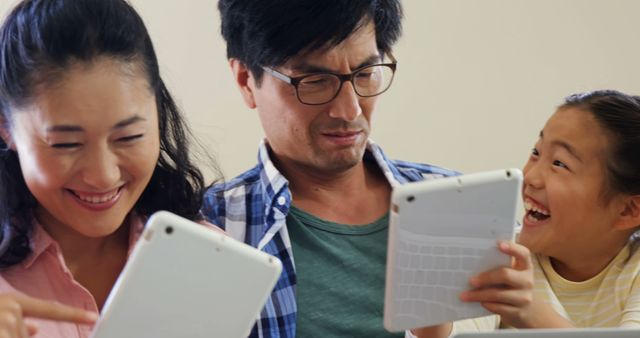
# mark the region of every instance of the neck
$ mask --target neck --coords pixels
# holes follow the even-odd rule
[[[58,244],[68,267],[73,273],[74,267],[85,264],[90,265],[113,254],[114,251],[118,251],[123,249],[128,250],[129,232],[129,225],[126,220],[123,225],[113,233],[107,236],[99,238],[93,238],[85,236],[65,226],[54,226],[42,224],[43,227],[47,232]]]
[[[629,237],[622,238],[615,242],[615,245],[611,245],[612,242],[602,241],[608,244],[601,247],[591,247],[587,250],[581,251],[586,254],[575,257],[559,259],[554,257],[550,257],[551,264],[556,272],[565,279],[575,282],[585,281],[594,277],[604,270],[619,253],[627,243]]]
[[[368,165],[361,161],[352,167],[343,170],[328,172],[291,162],[283,161],[273,162],[288,180],[293,198],[293,203],[298,207],[320,218],[337,223],[353,225],[361,225],[371,223],[388,213],[390,194],[390,186],[378,168],[374,165]]]
[[[99,238],[93,238],[85,236],[62,224],[48,224],[40,222],[42,226],[57,243],[62,253],[67,268],[77,282],[88,290],[93,296],[97,308],[101,309],[112,287],[120,273],[127,259],[129,246],[130,222],[126,220],[113,234]]]

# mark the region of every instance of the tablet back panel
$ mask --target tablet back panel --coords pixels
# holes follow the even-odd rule
[[[92,338],[109,338],[122,337],[153,338],[246,337],[254,324],[261,309],[281,272],[281,264],[278,259],[217,232],[167,212],[158,212],[152,216],[106,302],[99,322]]]
[[[458,297],[461,292],[469,289],[468,279],[473,275],[501,265],[510,265],[510,258],[497,250],[497,240],[513,240],[517,205],[522,182],[522,172],[517,169],[506,169],[406,184],[395,187],[392,196],[387,263],[387,274],[385,296],[384,326],[391,331],[399,331],[411,328],[427,326],[458,319],[476,317],[490,314],[477,303],[463,303]]]
[[[591,328],[587,329],[551,329],[507,330],[499,330],[494,332],[474,333],[463,333],[455,335],[454,338],[636,338],[640,337],[640,329],[634,329],[599,328]]]

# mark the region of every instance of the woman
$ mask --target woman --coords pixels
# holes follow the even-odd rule
[[[204,183],[202,176],[190,160],[187,141],[189,134],[182,117],[159,75],[158,62],[148,33],[140,17],[125,0],[23,0],[7,17],[0,31],[0,265],[0,333],[7,337],[26,337],[37,332],[43,337],[88,337],[94,321],[123,266],[147,216],[158,210],[167,210],[194,220],[201,220],[199,211]]]

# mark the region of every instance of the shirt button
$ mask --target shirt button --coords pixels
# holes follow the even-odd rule
[[[281,196],[277,199],[277,203],[281,206],[285,205],[286,201],[286,198],[282,196]]]

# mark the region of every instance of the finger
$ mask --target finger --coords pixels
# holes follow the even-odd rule
[[[508,304],[501,303],[483,302],[482,301],[481,306],[482,306],[489,311],[495,314],[497,314],[501,316],[509,317],[514,314],[517,310],[517,308],[512,306]]]
[[[13,335],[9,329],[9,328],[4,327],[0,327],[0,338],[8,338],[16,336],[14,335]]]
[[[19,337],[28,338],[30,337],[26,324],[23,319],[24,318],[20,318],[18,329],[20,333]]]
[[[27,330],[28,337],[35,336],[38,332],[38,326],[33,323],[31,323],[27,322],[25,326],[26,326]]]
[[[519,308],[527,306],[531,304],[533,300],[533,295],[529,292],[524,292],[520,290],[488,288],[489,289],[482,289],[467,291],[460,294],[460,299],[466,302],[497,303]]]
[[[85,323],[89,324],[94,323],[98,317],[98,314],[81,309],[53,302],[38,299],[23,295],[19,295],[14,299],[21,305],[24,317],[32,317],[60,321],[64,321],[78,323]]]
[[[475,289],[490,288],[499,288],[506,289],[504,288],[519,289],[533,289],[533,276],[531,271],[520,271],[507,267],[499,267],[497,268],[483,272],[473,277],[469,280],[469,284]]]
[[[508,255],[512,256],[513,260],[512,267],[517,270],[527,270],[532,269],[533,265],[529,249],[522,245],[511,241],[507,242],[506,241],[502,241],[498,243],[499,250]]]
[[[22,314],[19,304],[10,302],[6,304],[6,302],[2,304],[2,309],[0,312],[0,337],[23,337],[22,332],[23,327],[22,320]]]

